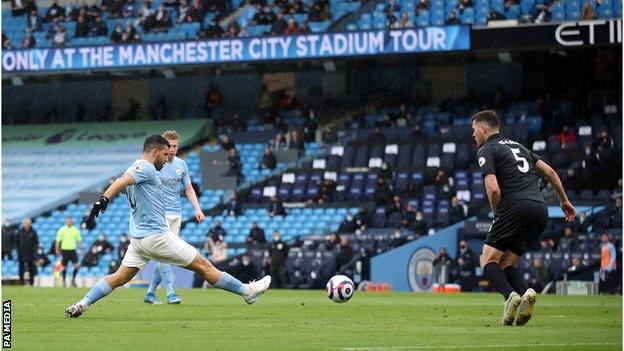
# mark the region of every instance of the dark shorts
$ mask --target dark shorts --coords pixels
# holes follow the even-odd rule
[[[530,200],[521,200],[500,207],[494,219],[490,230],[485,240],[485,244],[504,252],[509,250],[519,256],[523,255],[527,250],[528,244],[538,239],[546,227],[548,220],[548,208],[546,204]]]
[[[63,266],[67,266],[69,262],[71,262],[75,264],[79,263],[78,257],[76,251],[77,250],[63,250],[61,251],[62,255],[62,264]]]

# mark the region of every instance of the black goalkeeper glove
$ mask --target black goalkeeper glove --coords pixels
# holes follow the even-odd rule
[[[96,202],[92,205],[92,208],[89,217],[90,220],[94,220],[94,218],[98,217],[100,213],[105,211],[110,201],[111,200],[104,196],[100,196],[102,197]]]

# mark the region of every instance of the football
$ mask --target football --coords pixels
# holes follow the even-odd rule
[[[326,290],[328,298],[333,301],[337,303],[342,303],[346,302],[353,296],[355,289],[354,284],[350,278],[346,276],[342,275],[334,275],[328,282],[326,286]]]

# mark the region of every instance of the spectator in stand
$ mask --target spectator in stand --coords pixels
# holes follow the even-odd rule
[[[451,205],[449,209],[449,215],[450,223],[453,224],[461,221],[465,219],[466,218],[466,214],[463,206],[459,203],[459,199],[455,196],[453,196],[451,200]]]
[[[308,21],[313,22],[318,22],[322,21],[323,12],[323,8],[321,3],[317,0],[313,4],[312,8],[309,13],[308,17]]]
[[[598,19],[598,16],[595,7],[596,2],[592,0],[585,0],[585,1],[581,9],[581,19],[584,20],[593,20]]]
[[[136,43],[140,42],[140,38],[134,27],[131,22],[127,22],[126,27],[122,35],[122,42],[127,43]]]
[[[253,221],[255,222],[252,222],[252,227],[250,230],[249,234],[246,239],[246,243],[255,246],[259,244],[264,244],[266,243],[265,232],[263,229],[258,226],[257,222]]]
[[[403,12],[399,28],[412,28],[414,25],[410,18],[408,13],[407,12]]]
[[[378,178],[377,181],[375,190],[373,198],[377,206],[387,206],[392,198],[392,192],[389,186],[383,178]]]
[[[421,211],[417,211],[415,217],[414,221],[411,224],[410,228],[415,234],[420,235],[424,235],[426,234],[428,229],[428,225],[426,221],[425,222],[424,213]]]
[[[579,244],[577,235],[573,231],[569,225],[564,228],[564,234],[559,241],[558,247],[562,250],[567,251],[573,251],[578,249]]]
[[[385,11],[387,13],[399,12],[401,11],[401,7],[397,2],[396,0],[390,0],[388,5],[386,6]]]
[[[319,190],[317,201],[320,204],[330,202],[334,193],[336,186],[334,181],[330,179],[323,179],[322,181],[318,181],[316,184]]]
[[[39,244],[39,240],[37,232],[32,227],[32,223],[30,218],[27,217],[22,220],[22,227],[17,232],[15,238],[15,246],[18,254],[19,268],[20,284],[23,285],[25,284],[24,276],[27,268],[29,273],[29,282],[31,286],[34,284],[34,278],[36,274],[35,258],[35,254]]]
[[[418,0],[418,3],[417,3],[415,8],[417,16],[418,15],[419,15],[421,11],[430,9],[430,1],[428,0]]]
[[[328,235],[327,240],[325,244],[326,249],[328,250],[332,250],[336,249],[339,245],[340,240],[339,239],[338,235],[335,233],[330,233],[332,234]]]
[[[275,117],[275,121],[273,122],[273,126],[275,130],[282,134],[286,134],[288,131],[288,125],[285,123],[280,115],[278,115]]]
[[[357,229],[355,230],[365,230],[366,226],[368,225],[368,221],[369,215],[367,210],[365,206],[364,205],[360,205],[358,212],[355,216],[356,226],[357,224]]]
[[[576,141],[576,135],[572,129],[567,125],[565,125],[562,129],[562,131],[558,134],[557,139],[557,140],[563,149],[564,148],[569,144],[575,143]]]
[[[11,0],[10,5],[12,13],[12,16],[15,17],[23,15],[27,10],[26,1],[24,0]]]
[[[299,29],[297,24],[294,18],[290,18],[288,21],[287,27],[284,31],[284,34],[297,34],[299,33]]]
[[[344,220],[341,223],[338,229],[338,233],[354,233],[358,228],[355,218],[351,213],[347,213]]]
[[[219,267],[223,268],[228,258],[228,245],[224,240],[224,236],[219,236],[211,240],[206,240],[205,244],[205,248],[208,253],[210,257],[209,259],[215,267]]]
[[[585,234],[589,232],[592,225],[590,220],[585,212],[580,212],[579,215],[579,219],[572,223],[573,227],[573,231],[579,234]]]
[[[43,23],[43,19],[38,15],[36,10],[31,10],[29,14],[26,18],[27,26],[27,28],[34,32],[35,31],[40,31],[42,28]]]
[[[275,138],[270,140],[268,144],[268,147],[272,149],[274,151],[278,151],[285,150],[286,148],[286,141],[284,136],[280,133],[278,133]]]
[[[445,191],[445,188],[450,187],[450,184],[448,176],[447,177],[444,171],[445,170],[438,170],[434,179],[434,185],[436,186],[436,190],[440,193]]]
[[[299,132],[300,131],[295,130],[293,131],[292,131],[290,135],[290,139],[288,140],[286,148],[290,150],[297,150],[299,156],[302,156],[304,152],[305,148],[305,143]]]
[[[112,0],[112,3],[110,9],[109,18],[114,19],[122,17],[124,8],[124,0]]]
[[[271,199],[269,206],[268,213],[269,217],[280,216],[284,216],[287,214],[281,201],[275,196],[274,195]]]
[[[190,23],[196,22],[200,22],[201,23],[203,19],[203,12],[200,6],[199,2],[193,2],[193,3],[189,12],[187,15],[185,22]]]
[[[393,173],[391,168],[388,163],[384,160],[382,162],[381,169],[379,172],[379,177],[387,181],[391,181],[393,178]]]
[[[318,128],[318,124],[317,119],[318,119],[316,110],[314,108],[310,108],[306,114],[306,118],[304,123],[303,130],[304,138],[306,142],[311,142],[315,141],[316,137],[316,132]]]
[[[243,178],[242,167],[242,163],[239,155],[236,149],[234,148],[229,150],[229,155],[227,159],[227,164],[228,162],[229,168],[227,172],[226,171],[226,176],[233,176],[237,177],[237,182],[240,183]]]
[[[337,271],[336,269],[337,274],[345,274],[350,275],[348,271],[351,269],[353,257],[354,257],[354,253],[347,236],[344,235],[340,237],[340,242],[338,254],[337,259]]]
[[[12,44],[10,38],[7,37],[3,31],[2,36],[2,49],[5,50],[12,50]]]
[[[120,24],[117,24],[111,34],[110,38],[112,43],[114,44],[118,44],[122,42],[123,40],[123,32],[122,28]]]
[[[621,228],[622,226],[622,218],[623,214],[622,207],[622,198],[623,197],[620,196],[616,197],[610,209],[610,228]]]
[[[230,200],[227,205],[226,207],[227,215],[230,216],[236,217],[242,214],[242,207],[240,202],[238,200],[236,193],[233,193]]]
[[[67,33],[64,26],[58,25],[57,25],[54,30],[54,35],[52,38],[52,46],[56,48],[65,46],[65,44],[67,41]]]
[[[287,22],[284,18],[284,16],[283,12],[278,12],[272,27],[272,32],[275,34],[284,34],[288,26]]]
[[[280,232],[276,230],[273,234],[273,240],[269,247],[269,257],[268,262],[270,273],[272,280],[271,284],[272,288],[282,288],[286,282],[285,262],[288,256],[288,246],[282,241]]]
[[[23,40],[20,46],[20,48],[25,49],[34,48],[36,44],[36,40],[33,35],[31,30],[29,29],[27,29],[27,34],[25,38]]]
[[[108,35],[108,28],[106,23],[102,19],[99,15],[95,17],[95,20],[91,26],[90,32],[91,36],[97,37],[106,36]]]
[[[308,21],[304,21],[306,22],[302,23],[299,29],[299,33],[302,34],[312,33],[311,32],[311,30],[310,30]]]
[[[230,138],[228,135],[224,135],[221,137],[220,146],[223,151],[230,151],[231,149],[235,149],[235,144]]]
[[[571,266],[567,268],[566,273],[566,280],[589,281],[594,281],[594,271],[585,265],[578,257],[573,257]]]
[[[599,288],[599,292],[613,294],[617,291],[616,281],[617,283],[617,271],[616,258],[617,254],[616,249],[611,240],[610,234],[605,231],[601,237],[601,255],[599,275],[600,281]]]
[[[137,12],[137,16],[138,16],[137,20],[134,22],[135,26],[144,26],[146,20],[152,16],[155,12],[151,7],[151,3],[147,0],[143,0]]]
[[[2,260],[6,259],[13,260],[13,256],[12,252],[14,248],[15,242],[15,232],[11,225],[10,221],[6,220],[2,227]]]
[[[550,275],[548,269],[544,266],[541,258],[535,258],[533,261],[532,276],[528,283],[528,287],[532,288],[538,292],[540,292],[544,289],[545,285],[550,282]]]
[[[114,248],[111,242],[107,240],[105,233],[101,232],[97,240],[91,245],[91,251],[94,247],[95,248],[97,255],[101,256],[102,255],[111,253],[114,249]]]
[[[120,237],[120,239],[117,251],[118,257],[118,261],[122,261],[128,249],[130,242],[128,238],[127,234],[123,233]]]
[[[395,212],[400,214],[402,218],[406,216],[404,212],[406,211],[402,203],[401,198],[397,195],[395,195],[392,200],[392,202],[387,211],[388,216],[393,213]]]
[[[476,256],[465,240],[461,240],[459,247],[459,256],[457,260],[457,268],[458,282],[460,285],[462,291],[475,291],[478,287],[478,283],[475,269],[476,269],[478,260]]]
[[[86,37],[89,32],[89,27],[86,16],[82,15],[78,17],[74,36],[78,38],[82,37]]]
[[[412,140],[416,142],[421,142],[426,141],[427,138],[425,134],[422,132],[420,124],[415,124],[412,132],[410,135],[410,140]]]
[[[373,144],[385,144],[386,142],[386,137],[381,131],[379,127],[375,127],[372,134],[368,137],[368,141]]]
[[[148,32],[156,32],[165,31],[169,28],[173,26],[173,24],[170,16],[163,3],[161,3],[155,13],[145,19],[144,26],[144,30]]]
[[[86,253],[82,261],[82,265],[88,268],[95,267],[98,265],[99,261],[99,256],[96,247],[92,246],[89,252]]]
[[[211,241],[214,242],[217,238],[221,237],[224,238],[227,236],[227,232],[225,231],[221,225],[221,221],[217,220],[213,223],[213,227],[208,231],[207,236],[207,241],[213,240]],[[209,249],[208,252],[210,252]]]
[[[398,29],[402,28],[400,23],[397,18],[394,14],[391,14],[387,17],[390,30],[391,29]],[[388,127],[392,126],[392,120],[391,122],[390,117],[387,113],[384,117],[384,127]]]
[[[236,277],[242,282],[250,282],[255,280],[258,278],[258,274],[257,269],[253,263],[249,254],[243,254],[239,263],[236,267],[235,272],[236,270]]]
[[[122,15],[125,18],[132,18],[136,17],[139,9],[139,5],[137,4],[136,4],[135,0],[127,0],[123,6]]]
[[[456,13],[453,9],[449,14],[447,19],[445,23],[448,25],[455,25],[460,23],[459,19]]]
[[[458,7],[459,7],[460,12],[463,13],[463,12],[466,8],[470,8],[473,7],[473,1],[471,0],[461,0],[461,1]]]
[[[271,148],[267,147],[266,147],[264,151],[264,153],[260,162],[259,161],[258,169],[266,169],[273,170],[275,169],[277,165],[277,161],[276,157]]]
[[[223,35],[224,38],[238,38],[241,31],[239,24],[235,21],[231,22],[228,28],[228,32]]]
[[[403,228],[409,228],[415,219],[416,214],[416,210],[412,205],[408,204],[404,213],[401,220],[401,224]]]

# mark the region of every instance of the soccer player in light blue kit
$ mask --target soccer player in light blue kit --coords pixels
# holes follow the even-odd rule
[[[111,293],[114,289],[127,283],[151,260],[177,265],[195,272],[213,286],[242,296],[248,304],[254,304],[270,285],[271,277],[267,276],[255,282],[244,284],[227,273],[218,270],[192,246],[171,232],[166,222],[163,186],[158,174],[169,158],[171,144],[161,135],[153,135],[145,139],[142,154],[123,175],[110,185],[103,195],[92,207],[88,219],[93,219],[106,209],[111,199],[125,189],[130,205],[130,220],[129,231],[131,239],[128,249],[117,271],[99,280],[81,300],[65,309],[65,315],[74,318],[81,316],[91,305]]]
[[[165,203],[165,211],[167,223],[171,232],[179,236],[182,218],[181,213],[182,211],[179,187],[182,182],[186,194],[195,211],[195,217],[198,222],[204,221],[205,217],[200,208],[195,191],[193,189],[189,175],[188,168],[184,160],[177,157],[180,135],[176,132],[171,130],[164,132],[163,137],[170,143],[170,151],[169,158],[159,173],[159,177],[163,185],[163,191]],[[155,293],[158,286],[161,282],[166,291],[167,303],[172,304],[178,304],[182,301],[177,295],[173,289],[173,277],[171,265],[166,263],[158,262],[154,270],[153,275],[148,290],[144,297],[144,303],[161,304]]]

